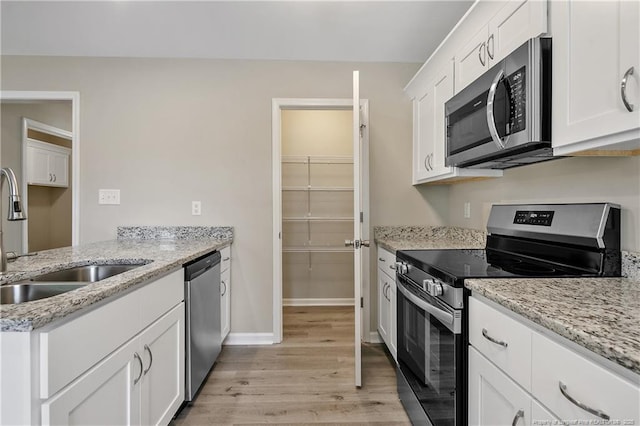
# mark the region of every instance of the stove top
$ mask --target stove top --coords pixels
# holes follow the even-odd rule
[[[461,286],[466,278],[516,278],[539,277],[564,277],[591,276],[596,275],[585,270],[512,255],[491,250],[468,250],[453,249],[449,250],[407,250],[399,251],[397,255],[399,259],[453,286]]]

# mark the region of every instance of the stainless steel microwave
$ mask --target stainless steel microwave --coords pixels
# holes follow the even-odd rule
[[[452,98],[445,104],[446,126],[446,165],[467,168],[505,169],[532,163],[553,159],[551,144],[551,38],[535,38],[529,40],[491,68]]]

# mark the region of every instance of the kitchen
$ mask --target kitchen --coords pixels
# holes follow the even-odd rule
[[[492,203],[612,202],[622,206],[621,250],[639,252],[639,157],[568,158],[504,171],[504,177],[446,185],[412,185],[412,105],[403,89],[416,73],[425,59],[402,63],[274,60],[161,58],[92,58],[69,54],[61,56],[37,56],[33,54],[2,56],[2,90],[73,91],[80,92],[80,243],[114,239],[118,225],[230,225],[234,226],[231,312],[232,334],[240,338],[267,339],[272,330],[272,236],[271,102],[273,98],[343,98],[351,96],[351,71],[360,70],[361,96],[370,102],[370,225],[411,225],[454,226],[484,230]],[[101,188],[121,188],[120,206],[102,206],[95,201]],[[371,285],[371,332],[376,333],[375,285]],[[191,201],[202,200],[202,216],[191,216]],[[375,283],[376,250],[370,250],[371,283]],[[450,29],[465,11],[461,11],[450,23]],[[469,203],[469,218],[464,215],[464,203]]]

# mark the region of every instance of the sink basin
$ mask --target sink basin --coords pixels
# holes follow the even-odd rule
[[[26,280],[0,286],[0,304],[13,304],[26,302],[46,298],[77,289],[91,283],[99,281],[136,268],[145,264],[102,264],[100,265],[89,265],[76,267],[40,275]]]
[[[67,292],[87,285],[87,283],[80,284],[68,283],[25,283],[21,284],[9,284],[0,287],[0,304],[16,304],[36,300],[53,296]]]
[[[32,278],[28,281],[35,282],[96,282],[110,277],[136,268],[144,264],[113,264],[111,265],[86,265],[40,275]]]

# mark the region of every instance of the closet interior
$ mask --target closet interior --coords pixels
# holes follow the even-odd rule
[[[353,248],[344,246],[344,240],[352,239],[354,226],[353,203],[353,168],[352,117],[351,110],[284,110],[282,114],[282,199],[283,305],[328,305],[353,304],[353,289],[354,277]]]

